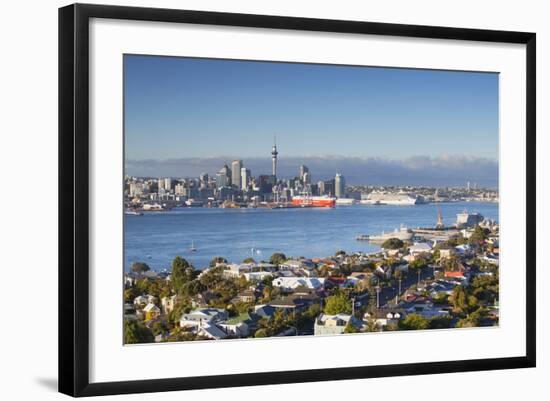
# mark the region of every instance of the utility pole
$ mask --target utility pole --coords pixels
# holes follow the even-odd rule
[[[401,278],[399,278],[398,281],[399,285],[397,295],[396,293],[395,303],[397,307],[399,296],[400,298],[401,292]]]
[[[380,305],[379,296],[381,289],[379,285],[376,286],[377,302],[377,309],[379,309]]]

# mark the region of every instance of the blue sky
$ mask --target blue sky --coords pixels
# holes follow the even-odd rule
[[[275,133],[281,158],[327,158],[344,160],[351,158],[403,161],[422,156],[433,159],[453,157],[497,163],[498,155],[498,74],[279,63],[140,56],[125,56],[125,157],[127,162],[183,160],[173,175],[185,175],[185,159],[244,159],[268,157]]]

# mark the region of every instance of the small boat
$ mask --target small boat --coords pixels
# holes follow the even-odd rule
[[[368,241],[370,239],[370,235],[366,234],[360,234],[362,235],[358,235],[355,239],[358,241]]]
[[[188,252],[197,252],[197,248],[195,248],[193,240],[191,246],[188,250],[190,251]]]
[[[140,216],[144,214],[142,213],[132,209],[126,209],[124,212],[125,215],[129,215]]]

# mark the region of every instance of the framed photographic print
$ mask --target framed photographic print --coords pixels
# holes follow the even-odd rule
[[[77,4],[59,9],[59,391],[74,396],[83,396],[529,367],[535,366],[535,34],[531,33],[223,13]]]

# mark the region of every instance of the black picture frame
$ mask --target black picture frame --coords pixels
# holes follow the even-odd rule
[[[87,396],[227,387],[366,378],[535,367],[536,361],[536,296],[535,291],[536,273],[535,246],[536,234],[535,126],[536,116],[536,33],[393,24],[259,15],[98,5],[74,4],[59,9],[59,391],[72,396]],[[527,154],[526,233],[526,308],[526,355],[516,357],[389,365],[239,374],[114,382],[90,383],[89,378],[89,221],[89,151],[88,112],[89,80],[88,76],[89,46],[89,22],[91,18],[98,18],[280,29],[427,38],[525,44],[526,48],[526,148]]]

